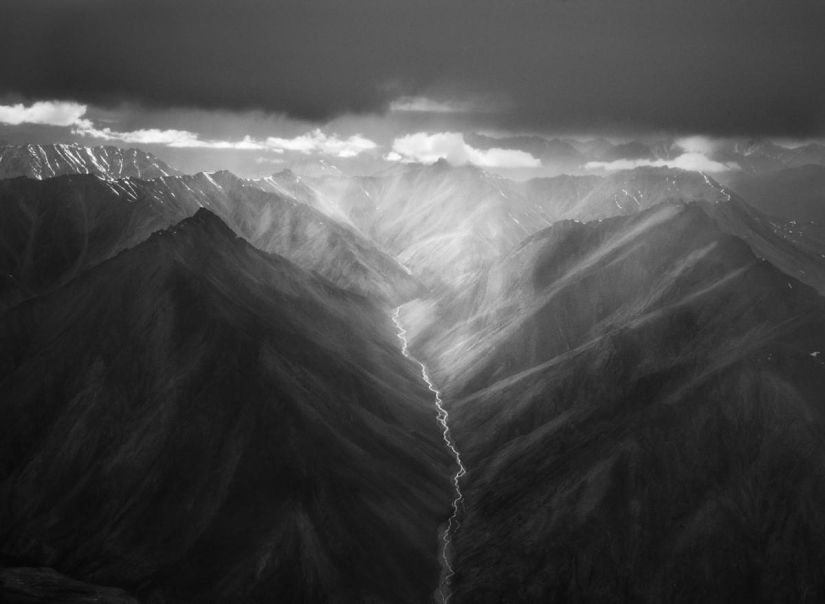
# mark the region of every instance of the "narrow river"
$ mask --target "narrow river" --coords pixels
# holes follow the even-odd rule
[[[434,401],[438,414],[438,421],[442,427],[442,435],[446,445],[454,457],[458,468],[453,477],[455,496],[452,503],[453,512],[442,535],[441,555],[444,569],[439,587],[439,595],[443,604],[447,604],[452,594],[450,583],[452,577],[455,573],[451,564],[452,553],[451,546],[452,537],[458,526],[458,518],[459,508],[462,504],[463,496],[460,489],[459,480],[466,472],[459,453],[452,440],[448,423],[449,415],[445,408],[439,392],[430,379],[425,365],[413,357],[408,350],[408,343],[405,337],[406,331],[401,325],[399,316],[401,305],[394,310],[392,319],[398,331],[397,337],[401,340],[402,346],[401,351],[404,356],[420,366],[422,377],[429,389],[434,395]]]

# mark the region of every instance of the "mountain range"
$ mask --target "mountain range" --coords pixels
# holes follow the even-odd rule
[[[825,257],[825,242],[811,230],[801,229],[791,218],[764,214],[733,191],[704,173],[664,167],[643,167],[600,175],[563,175],[515,182],[473,166],[450,167],[444,160],[430,165],[413,164],[394,168],[371,177],[333,176],[301,179],[299,199],[336,219],[352,225],[406,265],[431,289],[457,290],[464,287],[495,259],[514,248],[522,239],[560,220],[592,221],[636,213],[665,202],[700,202],[706,206],[723,230],[740,236],[752,246],[757,254],[821,291],[825,291],[825,273],[821,259]],[[283,173],[255,183],[296,178],[290,173]]]
[[[464,140],[479,150],[505,145],[569,163],[571,173],[516,182],[472,165],[400,163],[363,177],[312,160],[264,178],[244,180],[228,172],[179,174],[148,155],[140,161],[167,174],[93,173],[101,148],[73,150],[74,167],[0,179],[0,592],[8,602],[48,601],[167,604],[285,602],[457,603],[516,602],[789,602],[825,600],[824,466],[825,387],[825,234],[821,231],[816,145],[790,150],[759,141],[720,147],[718,161],[743,162],[738,171],[721,175],[650,166],[598,175],[579,172],[579,161],[673,157],[678,151],[669,140],[654,144],[467,135]],[[16,163],[18,171],[44,165],[37,151]]]
[[[202,173],[192,176],[165,177],[151,180],[129,178],[112,181],[89,175],[68,175],[41,181],[24,178],[0,180],[0,210],[5,218],[0,225],[0,237],[3,253],[0,257],[0,308],[62,285],[86,269],[143,240],[155,231],[169,226],[205,207],[222,217],[235,231],[265,251],[281,253],[306,268],[317,271],[343,287],[388,304],[396,304],[413,296],[420,286],[397,262],[353,229],[334,221],[308,206],[252,186],[224,171],[213,175]]]
[[[110,179],[125,178],[129,177],[148,179],[181,174],[177,170],[150,154],[135,148],[123,149],[113,146],[86,147],[77,144],[29,145],[10,145],[0,141],[0,178],[9,178],[24,176],[31,178],[42,179],[68,174],[95,174]]]

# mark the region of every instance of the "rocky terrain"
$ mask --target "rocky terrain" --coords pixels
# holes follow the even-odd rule
[[[586,224],[563,222],[530,238],[497,265],[463,298],[454,300],[413,344],[414,353],[427,362],[444,391],[456,441],[469,471],[464,483],[466,507],[456,539],[455,602],[612,601],[656,602],[795,601],[824,596],[818,569],[825,557],[823,516],[816,511],[823,501],[820,433],[825,415],[820,392],[825,385],[825,304],[815,291],[756,257],[742,240],[724,233],[699,205],[662,204],[641,214]]]
[[[281,258],[255,249],[206,209],[102,263],[53,292],[16,306],[0,318],[0,530],[0,563],[7,567],[46,567],[93,586],[114,586],[145,602],[254,602],[275,594],[284,602],[422,602],[435,589],[438,578],[438,528],[450,512],[449,456],[443,446],[427,388],[397,347],[388,315],[367,301]],[[12,590],[32,572],[7,570],[1,574]],[[76,585],[70,582],[60,588],[71,593]]]

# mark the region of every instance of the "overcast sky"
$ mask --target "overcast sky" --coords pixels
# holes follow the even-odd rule
[[[800,140],[825,136],[825,0],[547,0],[3,0],[0,31],[0,121],[0,139],[33,138],[151,146],[205,153],[219,162],[219,151],[236,151],[276,166],[283,152],[368,152],[387,151],[395,137],[422,132],[530,132],[547,135],[674,136],[687,135],[769,137]],[[35,118],[34,102],[59,102],[62,113],[75,109],[75,119]]]

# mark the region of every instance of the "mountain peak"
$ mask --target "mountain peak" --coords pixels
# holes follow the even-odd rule
[[[208,231],[211,236],[216,236],[231,237],[233,240],[239,238],[226,223],[213,212],[205,208],[200,208],[194,215],[181,221],[169,229],[173,231],[195,229]]]
[[[208,249],[216,249],[225,243],[233,243],[241,238],[219,217],[211,211],[205,208],[200,208],[195,214],[183,219],[167,228],[156,231],[146,241],[155,244],[171,245],[177,249],[181,244],[185,247],[193,246],[199,249],[206,245]]]

